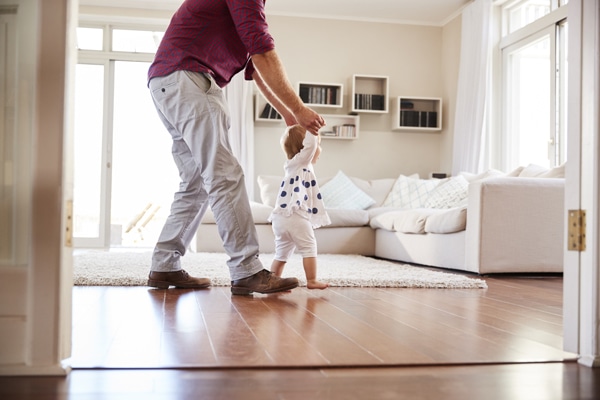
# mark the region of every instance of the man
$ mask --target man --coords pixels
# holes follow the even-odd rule
[[[297,278],[280,278],[265,269],[258,257],[259,252],[257,236],[251,213],[242,170],[230,149],[228,137],[229,115],[222,90],[238,72],[244,70],[246,79],[253,79],[266,98],[283,117],[287,125],[299,124],[315,135],[324,124],[323,118],[305,105],[292,88],[277,53],[265,19],[264,0],[185,0],[173,17],[148,72],[150,90],[160,118],[173,138],[172,154],[179,170],[181,183],[171,207],[171,211],[154,249],[148,285],[154,287],[206,288],[211,284],[209,279],[189,276],[181,267],[180,259],[184,254],[208,206],[212,209],[229,259],[227,263],[230,271],[232,294],[248,295],[253,292],[270,293],[290,290],[298,286]]]

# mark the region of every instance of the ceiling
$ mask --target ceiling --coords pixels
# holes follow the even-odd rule
[[[473,0],[268,0],[266,4],[266,14],[352,20],[442,26],[459,14],[463,7]],[[88,5],[174,11],[181,4],[182,0],[79,0],[80,5]]]

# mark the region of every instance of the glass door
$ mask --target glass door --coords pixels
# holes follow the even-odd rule
[[[112,246],[135,247],[153,247],[169,213],[171,202],[179,184],[178,172],[172,157],[171,150],[172,142],[169,134],[159,118],[147,87],[147,72],[150,62],[115,61],[114,66],[114,91],[112,168],[111,213],[110,221],[112,233],[111,238]]]
[[[78,64],[76,74],[74,201],[74,245],[81,248],[153,247],[168,215],[171,201],[179,183],[178,172],[171,155],[171,138],[157,115],[146,82],[149,62],[139,61],[110,61],[107,65],[93,64]]]

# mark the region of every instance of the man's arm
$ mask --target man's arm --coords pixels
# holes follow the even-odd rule
[[[283,66],[275,50],[271,50],[261,54],[256,54],[252,56],[252,60],[255,70],[253,77],[264,96],[279,113],[284,117],[286,124],[290,125],[296,122],[313,134],[318,134],[318,130],[326,123],[319,114],[307,107],[293,89],[288,79]]]

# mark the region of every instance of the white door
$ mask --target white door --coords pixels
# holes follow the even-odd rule
[[[600,317],[598,298],[599,285],[598,234],[600,160],[599,111],[600,65],[596,56],[600,49],[597,39],[600,35],[600,3],[595,0],[570,0],[569,5],[570,44],[569,81],[568,162],[566,171],[565,210],[585,210],[587,223],[586,233],[587,245],[584,251],[566,250],[564,260],[564,350],[580,354],[580,362],[585,365],[594,366],[598,364],[599,347],[598,342],[598,324]]]

